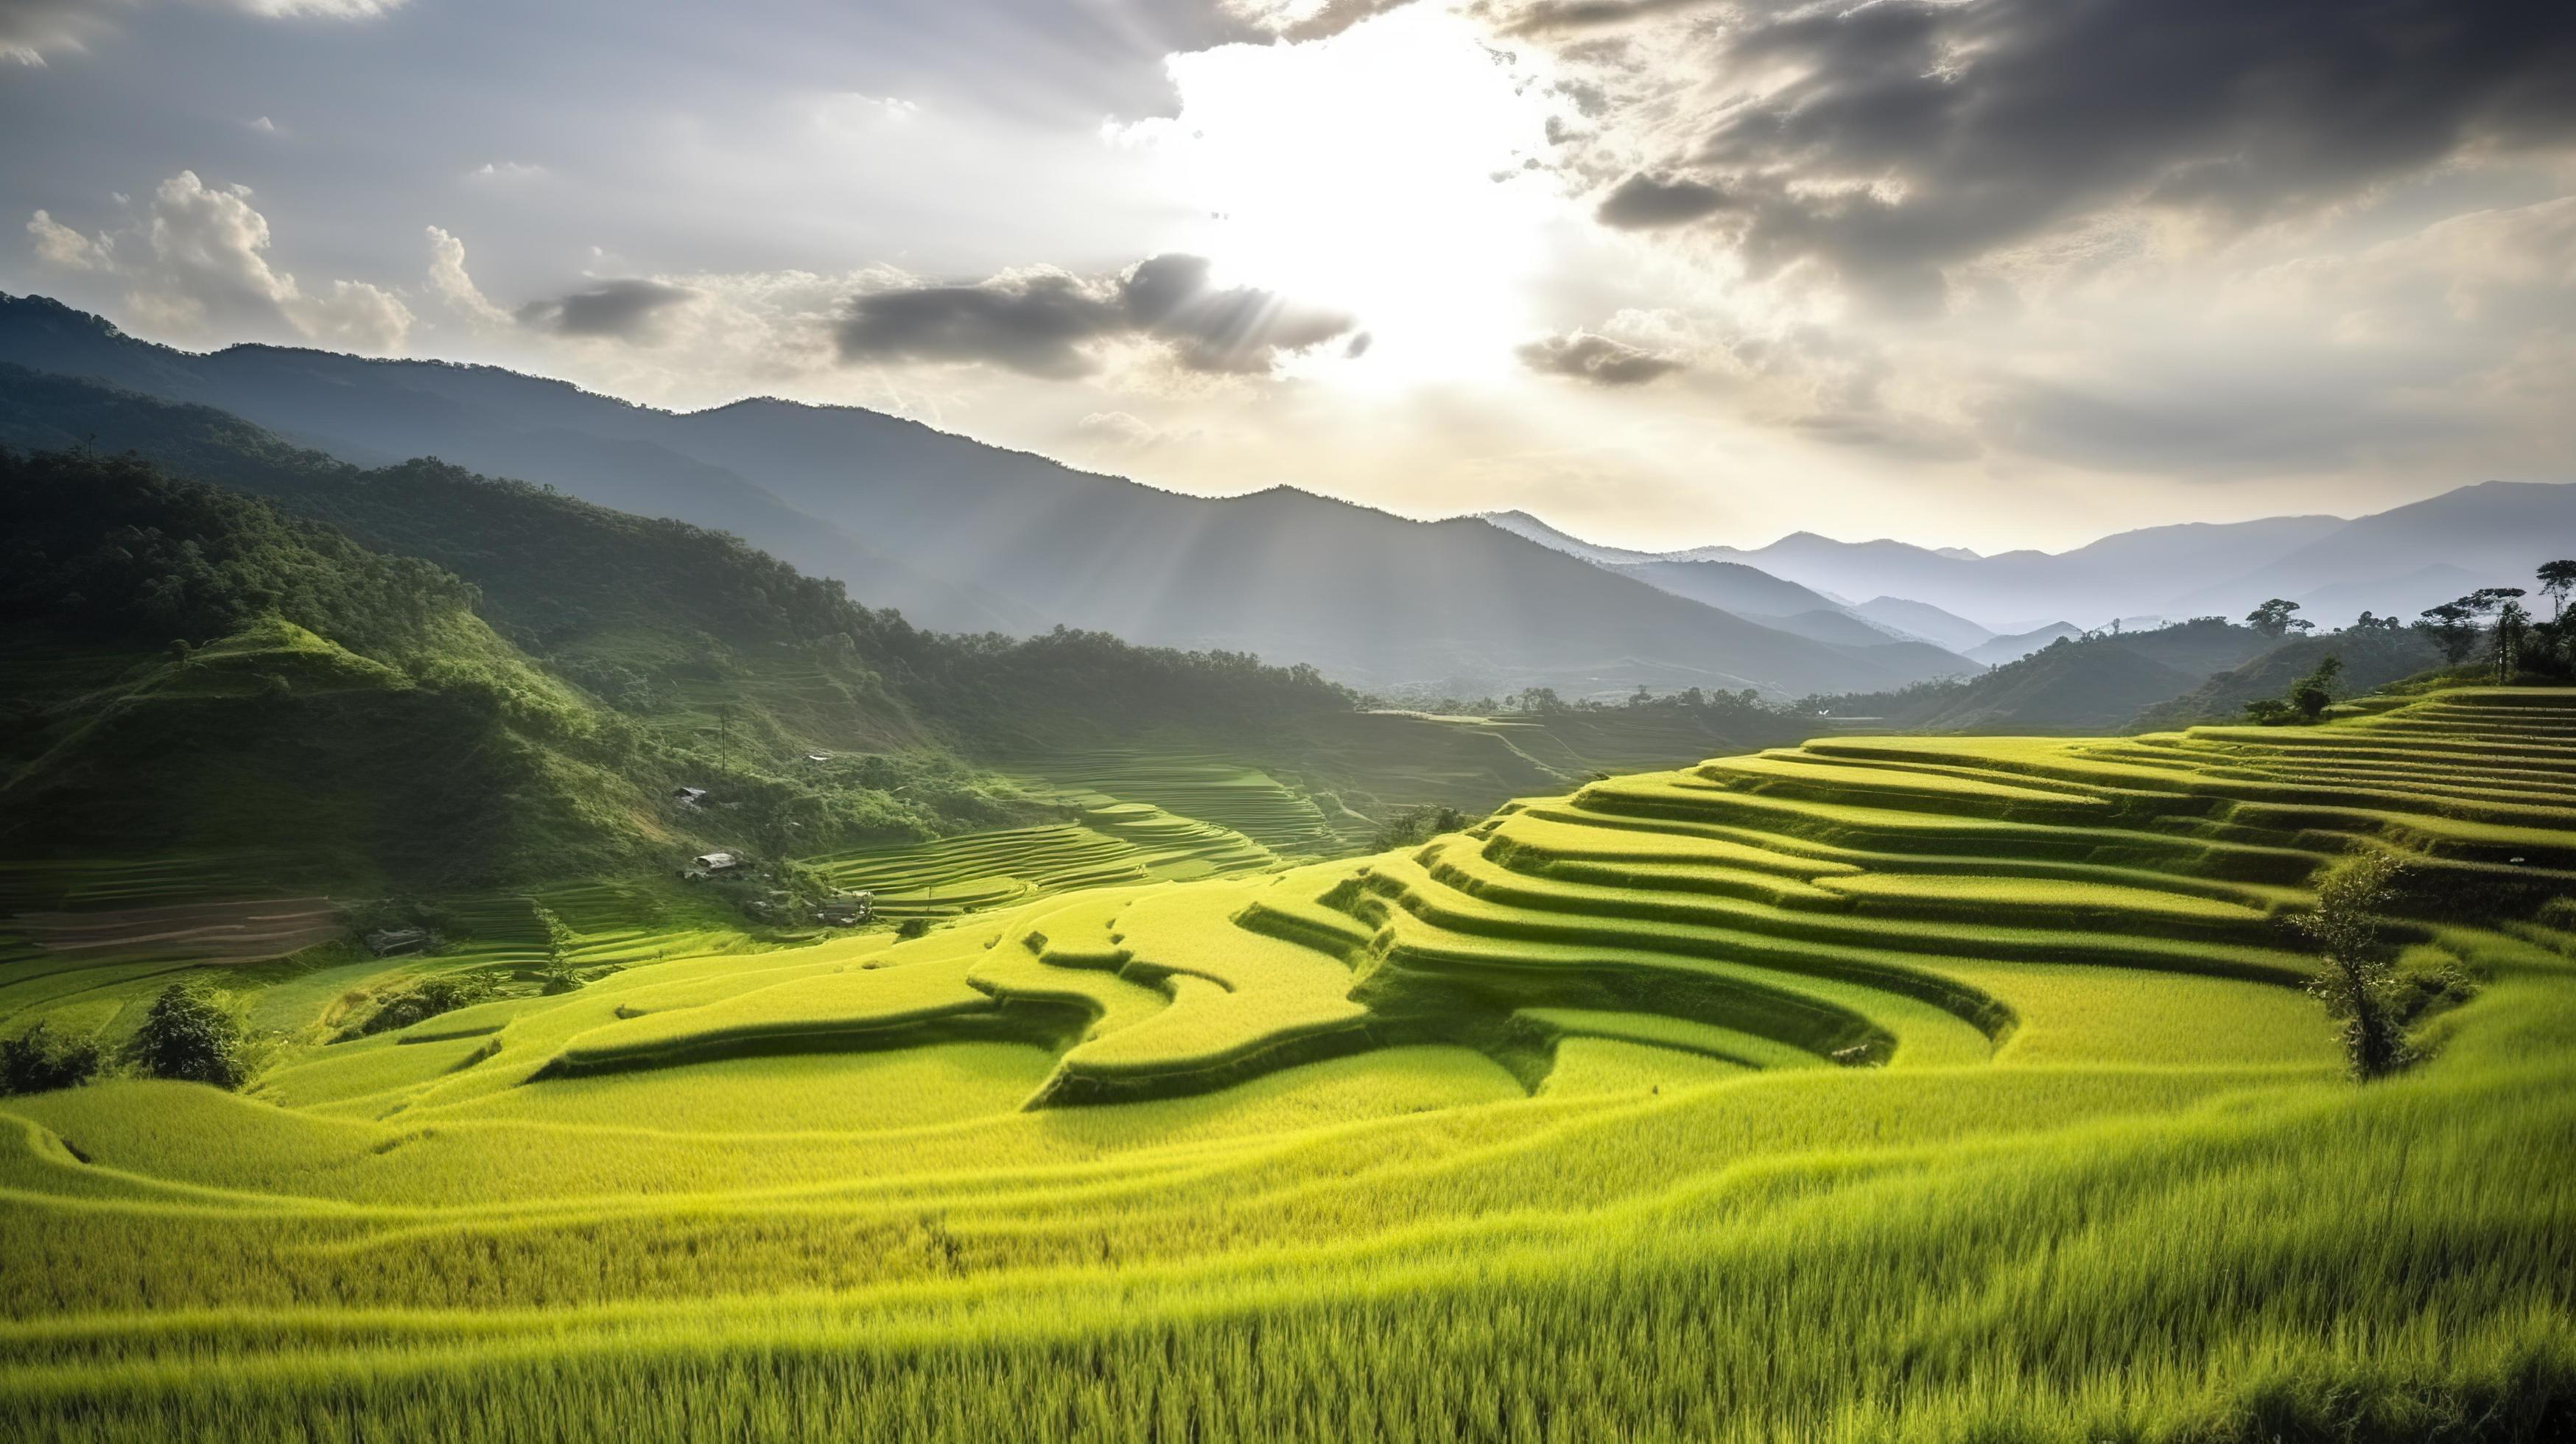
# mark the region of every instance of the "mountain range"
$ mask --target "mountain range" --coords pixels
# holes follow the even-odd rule
[[[2065,631],[2105,627],[2118,618],[2238,617],[2274,596],[2301,602],[2304,616],[2324,627],[2342,627],[2365,611],[2406,618],[2481,586],[2527,585],[2537,565],[2576,552],[2576,485],[2490,480],[2356,519],[2310,515],[2162,526],[2119,533],[2065,552],[2015,551],[1986,556],[1927,548],[1892,540],[1846,542],[1803,531],[1754,550],[1713,545],[1658,554],[1597,546],[1521,512],[1487,513],[1491,524],[1566,553],[1649,577],[1676,563],[1740,564],[1833,598],[1872,597],[1851,611],[1984,662],[2010,659],[1978,650],[1983,643],[1910,607],[1926,607],[1994,634],[2037,634],[2036,646]]]
[[[2290,597],[2329,627],[2365,610],[2406,616],[2477,586],[2526,583],[2535,565],[2576,547],[2576,486],[2491,481],[2359,519],[2300,516],[2127,531],[2064,553],[1963,551],[1797,533],[1761,548],[1703,547],[1658,554],[1591,544],[1520,512],[1422,522],[1285,487],[1225,499],[1179,495],[861,409],[756,399],[680,414],[497,368],[245,344],[199,355],[129,337],[104,320],[39,297],[0,298],[0,363],[27,369],[0,379],[0,394],[42,375],[92,378],[148,397],[215,408],[291,442],[367,468],[423,457],[526,480],[611,509],[724,531],[931,630],[1032,635],[1056,626],[1110,632],[1139,643],[1310,662],[1341,682],[1392,695],[1477,695],[1543,685],[1578,696],[1699,687],[1787,697],[1884,691],[2002,663],[2117,617],[2239,615],[2270,596]],[[67,415],[17,441],[75,445],[84,434]]]
[[[758,399],[689,414],[652,409],[501,369],[244,344],[198,355],[128,337],[104,320],[42,298],[0,299],[0,360],[39,373],[95,378],[151,397],[218,408],[296,443],[366,467],[424,456],[544,485],[602,506],[731,532],[808,573],[843,581],[854,598],[939,630],[1032,633],[1057,625],[1111,632],[1135,642],[1310,662],[1341,680],[1372,689],[1443,687],[1468,694],[1541,685],[1581,693],[1696,686],[1784,695],[1889,687],[1975,668],[1950,652],[1878,633],[1832,642],[1771,627],[1544,548],[1468,517],[1424,523],[1282,487],[1224,500],[1181,495],[1015,453],[862,409]]]

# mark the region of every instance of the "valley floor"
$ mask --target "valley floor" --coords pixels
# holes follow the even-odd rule
[[[128,1079],[0,1102],[0,1432],[23,1439],[1086,1438],[2555,1439],[2576,1431],[2576,944],[2550,899],[2576,893],[2576,692],[2464,690],[2389,700],[2320,729],[2213,729],[2111,741],[1853,738],[1594,783],[1397,854],[1286,866],[1315,822],[1245,779],[1174,773],[1160,787],[1226,788],[1224,833],[1270,860],[1229,868],[1235,845],[1155,822],[1175,792],[1103,818],[1207,873],[1123,874],[961,915],[912,942],[877,932],[758,952],[667,901],[594,888],[543,900],[605,974],[572,993],[510,995],[371,1036],[323,1040],[379,964],[272,976],[255,1004],[289,1040],[246,1092]],[[2406,864],[2399,974],[2430,1003],[2415,1032],[2429,1059],[2391,1082],[2350,1083],[2295,929],[2322,867],[2371,850]],[[104,958],[31,935],[0,964],[7,1032],[36,1016],[99,1030],[195,943]],[[88,900],[150,905],[149,876],[118,874]]]

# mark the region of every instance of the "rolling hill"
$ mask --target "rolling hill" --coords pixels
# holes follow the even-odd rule
[[[2213,697],[2244,681],[2214,681],[2282,650],[2284,640],[2212,618],[2142,631],[2065,636],[1973,677],[1920,685],[1891,693],[1811,699],[1846,726],[1932,731],[2072,733],[2128,730],[2142,713],[2214,685]],[[2401,656],[2431,655],[2409,632],[2406,647],[2375,647],[2371,655],[2391,665]],[[2392,681],[2430,663],[2393,671],[2375,665],[2367,686]],[[2267,664],[2245,675],[2271,677],[2278,665]],[[2331,651],[2334,638],[2318,638]],[[2196,710],[2187,720],[2204,720]]]
[[[2058,622],[2029,631],[2007,636],[1998,636],[1970,648],[1963,654],[1974,661],[1991,666],[2002,665],[2025,657],[2062,639],[2083,636],[2082,630],[2068,623]]]
[[[1730,693],[1484,719],[1367,711],[1310,669],[1267,668],[1247,658],[1134,647],[1101,634],[1059,631],[1022,641],[925,633],[730,537],[422,459],[368,470],[296,447],[234,416],[86,381],[0,366],[0,454],[93,436],[130,454],[67,453],[14,459],[21,508],[56,517],[57,534],[21,529],[22,577],[93,550],[122,523],[110,511],[74,507],[80,477],[94,476],[102,505],[120,486],[198,495],[136,459],[258,498],[317,526],[286,532],[360,563],[442,576],[463,608],[454,625],[468,640],[411,670],[503,669],[513,695],[545,700],[551,735],[605,738],[590,794],[616,800],[562,846],[443,845],[438,813],[399,800],[406,756],[494,755],[471,727],[434,739],[386,712],[362,729],[383,748],[346,757],[338,783],[419,824],[394,827],[395,861],[300,826],[291,769],[272,769],[271,802],[213,826],[185,804],[195,773],[239,759],[182,748],[97,765],[82,817],[169,818],[126,844],[150,853],[175,828],[214,855],[249,848],[302,872],[384,873],[412,883],[499,873],[530,878],[641,866],[702,844],[776,852],[911,847],[952,835],[1169,804],[1179,828],[1244,829],[1255,861],[1346,851],[1407,806],[1487,807],[1597,772],[1794,739],[1801,723]],[[25,597],[0,673],[18,707],[4,730],[14,767],[118,694],[97,689],[176,637],[202,645],[263,615],[248,603],[221,625],[80,641],[63,633],[83,611],[41,585]],[[338,613],[295,612],[291,639],[264,633],[196,660],[253,679],[311,653],[347,656],[349,675],[376,675],[416,709],[420,690],[383,671],[365,599],[385,589],[352,583]],[[1076,849],[1106,867],[1201,854],[1200,843],[1132,820],[1091,828]],[[12,856],[92,854],[117,846],[113,827],[47,829],[20,827]],[[215,706],[199,688],[163,696],[153,734],[194,738],[193,708]],[[511,789],[462,779],[453,799],[502,809]],[[667,788],[714,788],[711,808],[672,807]],[[158,528],[179,543],[213,544],[176,521]],[[120,574],[115,592],[169,583]],[[20,798],[55,785],[19,777]]]
[[[1971,650],[1995,639],[1995,634],[1979,624],[1929,604],[1888,596],[1880,596],[1853,606],[1851,610],[1869,621],[1965,655]]]
[[[1501,693],[1536,684],[1585,692],[1624,692],[1635,686],[1757,688],[1778,694],[1903,683],[1929,674],[1919,652],[1851,650],[1777,632],[1604,571],[1471,520],[1421,523],[1284,488],[1228,499],[1191,498],[1080,471],[864,410],[754,400],[683,416],[492,368],[363,358],[250,344],[200,356],[138,341],[99,319],[39,298],[0,299],[0,360],[40,372],[98,378],[157,398],[214,406],[299,444],[369,467],[422,456],[544,485],[619,510],[730,531],[809,574],[841,580],[869,606],[893,606],[933,629],[1027,633],[1061,624],[1157,645],[1245,652],[1313,664],[1352,684],[1383,689],[1430,683]]]
[[[1956,1438],[2264,1440],[2550,1439],[2576,1392],[2567,1303],[2576,949],[2561,896],[2576,891],[2576,692],[2522,687],[2387,697],[2317,729],[2218,728],[2119,740],[1852,738],[1592,783],[1395,852],[1257,875],[1108,887],[1044,898],[899,941],[881,931],[777,949],[585,889],[494,900],[554,918],[583,985],[540,992],[523,975],[534,945],[412,960],[206,961],[10,938],[4,1026],[127,1030],[173,975],[228,979],[269,1050],[244,1092],[134,1076],[0,1099],[11,1244],[0,1256],[0,1430],[17,1439],[706,1437],[732,1428],[870,1438]],[[2393,1007],[2424,1059],[2360,1087],[2307,985],[2319,964],[2298,926],[2330,877],[2373,854],[2403,863],[2385,907]],[[417,1021],[390,1010],[430,979],[484,980],[484,1000]],[[1519,1371],[1584,1386],[1498,1392]]]
[[[0,454],[0,490],[15,521],[0,575],[0,610],[10,633],[1,664],[14,712],[0,734],[0,852],[57,859],[242,852],[285,860],[273,872],[369,885],[391,878],[469,884],[537,870],[600,871],[640,866],[659,834],[650,805],[670,760],[517,653],[474,614],[467,584],[422,562],[381,556],[258,502],[175,481],[131,460]]]

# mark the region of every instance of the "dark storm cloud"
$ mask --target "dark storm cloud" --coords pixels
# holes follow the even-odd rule
[[[1351,332],[1355,321],[1348,315],[1291,302],[1270,291],[1250,287],[1214,288],[1209,283],[1210,262],[1200,257],[1167,253],[1140,263],[1119,284],[1119,308],[1130,326],[1170,343],[1180,364],[1195,371],[1243,373],[1267,372],[1278,354],[1303,350]]]
[[[515,313],[522,325],[564,336],[634,339],[644,333],[658,312],[694,298],[698,293],[689,289],[641,279],[619,279],[564,297],[530,302]]]
[[[1683,368],[1679,361],[1602,336],[1577,331],[1563,336],[1550,337],[1519,347],[1518,356],[1531,370],[1577,378],[1605,387],[1638,386]]]
[[[1097,369],[1089,344],[1118,337],[1144,337],[1164,343],[1175,364],[1200,372],[1257,374],[1269,372],[1279,355],[1308,348],[1352,331],[1352,317],[1302,305],[1255,287],[1212,287],[1206,258],[1169,253],[1148,259],[1113,280],[1086,281],[1061,272],[973,285],[926,286],[869,293],[854,299],[835,336],[844,361],[985,362],[1039,377],[1069,379]]]
[[[857,297],[837,330],[838,351],[843,360],[900,360],[946,362],[987,362],[1032,375],[1062,379],[1089,373],[1094,364],[1081,347],[1105,334],[1111,317],[1103,304],[1070,275],[1046,275],[1012,285],[939,286],[877,292]]]
[[[1596,210],[1596,218],[1603,224],[1622,229],[1644,229],[1680,224],[1706,217],[1726,206],[1726,196],[1716,188],[1691,180],[1661,181],[1641,173],[1629,177],[1613,190]]]
[[[1730,95],[1693,161],[1727,190],[1747,254],[1761,267],[1816,255],[1884,296],[1937,296],[1940,269],[2092,214],[2131,204],[2187,206],[2239,226],[2335,200],[2468,151],[2561,144],[2576,138],[2576,4],[2522,0],[1883,0],[1851,7],[1733,7],[1713,32],[1716,50],[1693,63],[1729,76],[1799,76],[1758,99]]]

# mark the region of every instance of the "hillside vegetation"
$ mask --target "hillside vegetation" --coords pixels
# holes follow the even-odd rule
[[[1267,668],[1248,658],[1155,652],[1090,634],[1056,633],[1025,641],[927,635],[716,533],[639,519],[425,462],[369,473],[292,451],[272,462],[227,444],[210,468],[277,496],[275,504],[177,480],[144,462],[86,454],[0,455],[0,492],[26,520],[9,543],[6,668],[16,710],[7,729],[10,847],[20,856],[280,848],[340,864],[343,881],[448,885],[632,871],[704,843],[750,845],[772,856],[838,842],[923,836],[1054,816],[1053,802],[965,757],[1118,735],[1139,725],[1265,726],[1312,711],[1348,712],[1353,699],[1307,670]],[[342,530],[280,515],[279,505],[333,520],[401,557],[357,545]],[[712,808],[675,807],[672,790],[710,788]]]
[[[38,297],[0,298],[0,362],[32,370],[0,377],[1,394],[37,373],[104,380],[162,400],[213,406],[366,467],[421,455],[546,485],[617,510],[732,532],[810,576],[842,580],[856,598],[943,631],[1035,633],[1060,625],[1154,645],[1310,662],[1347,684],[1379,690],[1427,684],[1484,692],[1550,685],[1574,695],[1623,693],[1634,686],[1756,688],[1783,699],[1806,691],[1887,688],[1957,668],[1945,653],[1901,644],[1820,645],[1603,571],[1465,518],[1423,523],[1282,486],[1231,499],[1188,496],[1078,470],[867,410],[754,399],[689,415],[658,411],[505,370],[245,344],[198,356],[128,337],[104,320]],[[60,447],[83,433],[72,421],[39,415],[57,434],[15,444]]]
[[[0,837],[18,857],[293,848],[308,862],[337,858],[344,876],[378,879],[389,872],[464,881],[531,867],[540,856],[567,870],[628,864],[649,836],[639,744],[492,634],[471,609],[472,588],[423,561],[384,557],[256,502],[172,480],[143,465],[63,455],[27,458],[0,453],[0,491],[17,521],[0,562],[0,616],[11,632],[0,666],[13,683],[0,792]]]
[[[2373,627],[2305,637],[2272,635],[2210,616],[2148,630],[2071,635],[1970,678],[1934,681],[1891,692],[1806,699],[1803,705],[1858,725],[1917,731],[2072,733],[2145,730],[2235,719],[2250,701],[2275,695],[2330,653],[2342,659],[2346,689],[2363,693],[2434,668],[2442,661],[2440,652],[2416,631]]]
[[[23,372],[0,396],[0,442],[95,430],[222,490],[189,485],[135,458],[50,452],[1,460],[0,488],[29,518],[13,542],[1,675],[13,685],[0,753],[17,808],[0,835],[19,858],[260,852],[299,884],[441,888],[650,871],[711,845],[776,857],[917,843],[966,831],[1071,823],[1081,808],[1167,796],[1123,771],[1064,762],[1121,750],[1198,757],[1222,776],[1255,771],[1305,820],[1302,835],[1264,834],[1289,857],[1342,853],[1394,811],[1426,801],[1484,811],[1519,791],[1550,790],[1607,767],[1660,763],[1796,735],[1776,711],[1739,702],[1560,714],[1557,722],[1463,724],[1358,710],[1360,700],[1305,666],[1272,667],[1245,655],[1144,649],[1095,633],[947,636],[926,632],[726,536],[420,460],[368,471],[297,449],[225,413]],[[706,807],[674,804],[682,786],[709,790]],[[1226,828],[1230,818],[1184,810],[1182,819]]]
[[[563,994],[506,986],[486,1001],[372,1034],[346,1025],[398,976],[502,966],[436,960],[242,987],[274,1053],[244,1091],[126,1078],[0,1102],[11,1242],[0,1262],[0,1428],[20,1439],[678,1436],[2255,1440],[2547,1439],[2576,1416],[2576,947],[2576,690],[2471,688],[2377,699],[2317,728],[2218,727],[2124,739],[1851,738],[1595,782],[1391,853],[1184,881],[1132,879],[973,915],[907,942],[876,934],[746,953],[670,917],[630,924],[616,967]],[[2383,997],[2421,1061],[2390,1081],[2351,1083],[2303,929],[2324,880],[2371,856],[2396,860]],[[67,990],[55,980],[105,964],[28,944],[0,992],[7,1032],[158,980]],[[614,895],[560,910],[576,951],[614,926]],[[1243,792],[1235,836],[1307,825]]]

